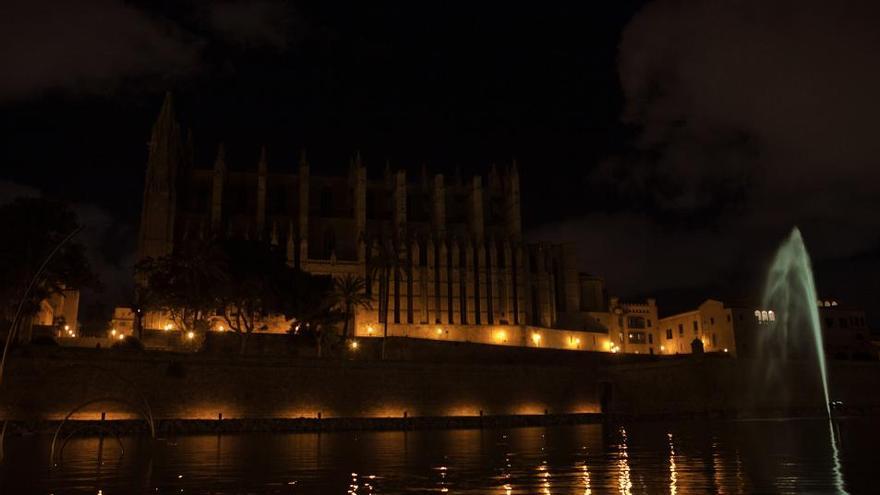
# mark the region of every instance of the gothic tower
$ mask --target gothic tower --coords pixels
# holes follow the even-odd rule
[[[167,92],[159,114],[153,127],[150,141],[143,200],[142,215],[138,243],[137,259],[162,256],[170,253],[173,247],[174,227],[176,199],[176,178],[181,159],[182,147],[179,125],[174,116],[173,101],[171,94]]]

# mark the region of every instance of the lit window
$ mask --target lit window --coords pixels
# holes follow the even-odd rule
[[[770,310],[769,312],[768,310],[769,321],[775,321],[775,315],[774,311]]]

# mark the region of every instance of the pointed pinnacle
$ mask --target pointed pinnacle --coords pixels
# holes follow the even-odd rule
[[[261,146],[260,158],[258,164],[258,173],[265,175],[267,168],[267,150],[265,145]]]

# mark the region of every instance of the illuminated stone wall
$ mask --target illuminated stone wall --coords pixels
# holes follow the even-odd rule
[[[480,412],[489,415],[597,412],[597,360],[586,360],[578,365],[469,365],[460,363],[325,361],[290,358],[213,357],[191,354],[153,354],[106,352],[82,349],[55,349],[42,356],[12,359],[0,398],[0,413],[6,418],[35,420],[61,418],[79,403],[99,397],[118,397],[134,403],[140,400],[136,390],[147,398],[157,418],[216,418],[220,412],[226,418],[281,418],[314,417],[320,412],[323,417],[401,417],[405,412],[410,416],[477,416]],[[108,411],[110,419],[132,418],[129,408],[111,403],[91,405],[76,417],[85,419],[98,418],[101,411]]]
[[[503,346],[514,346],[536,348],[610,352],[611,345],[607,334],[599,332],[587,332],[576,330],[554,329],[540,327],[507,325],[410,325],[388,324],[388,335],[392,337],[405,337],[439,341],[467,342]],[[378,338],[384,335],[383,325],[374,320],[359,320],[355,328],[357,338]]]

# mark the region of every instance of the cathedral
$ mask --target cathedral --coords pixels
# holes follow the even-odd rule
[[[450,180],[442,174],[428,175],[423,167],[417,175],[385,166],[380,178],[370,178],[360,154],[353,155],[345,176],[326,176],[316,173],[304,152],[296,163],[269,165],[266,148],[255,150],[253,163],[228,164],[222,143],[218,145],[212,163],[199,163],[194,158],[192,135],[181,130],[170,93],[163,103],[150,140],[137,258],[166,256],[179,243],[189,238],[236,237],[266,241],[285,249],[288,264],[317,275],[341,276],[348,273],[368,279],[371,259],[383,249],[391,249],[407,267],[389,284],[388,335],[494,344],[611,351],[623,345],[623,328],[616,328],[617,316],[634,313],[647,320],[648,326],[657,321],[654,301],[626,306],[608,298],[601,278],[579,273],[573,244],[526,243],[522,235],[519,173],[515,161],[500,169],[493,164],[484,176]],[[355,335],[359,338],[379,336],[384,323],[378,310],[359,309],[355,317]],[[147,328],[168,328],[160,314],[145,319]],[[646,339],[636,342],[636,352],[654,352]],[[287,331],[283,323],[268,331]]]

